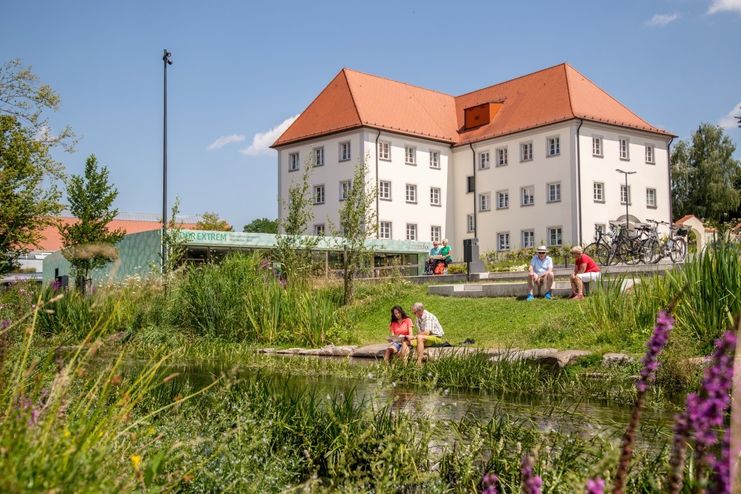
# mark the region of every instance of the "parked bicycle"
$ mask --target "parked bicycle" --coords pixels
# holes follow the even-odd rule
[[[653,263],[657,263],[662,259],[667,257],[674,263],[684,262],[687,252],[687,242],[686,238],[689,231],[686,227],[672,224],[671,225],[667,222],[648,219],[647,221],[655,225],[654,231],[657,231],[659,225],[670,225],[670,232],[669,236],[662,239],[657,234],[651,237],[647,249],[650,253],[648,262]]]

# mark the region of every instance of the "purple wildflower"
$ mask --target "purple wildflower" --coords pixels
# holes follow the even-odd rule
[[[483,485],[484,489],[480,494],[499,494],[499,488],[498,490],[499,483],[499,479],[495,474],[491,473],[486,473],[483,478]]]
[[[649,384],[653,381],[658,364],[658,356],[668,341],[669,333],[673,327],[674,319],[667,311],[660,311],[657,317],[657,322],[652,335],[647,344],[647,351],[642,360],[643,367],[640,373],[640,377],[636,385],[639,392],[645,392]]]
[[[521,470],[522,494],[541,494],[542,481],[541,477],[535,475],[533,467],[533,458],[526,453],[522,455]]]
[[[585,494],[604,494],[605,481],[598,477],[596,478],[590,479],[587,481]]]
[[[3,330],[10,326],[11,322],[9,319],[5,319],[1,321],[0,322],[0,330]]]

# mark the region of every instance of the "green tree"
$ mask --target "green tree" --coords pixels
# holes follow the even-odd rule
[[[741,201],[741,191],[738,187],[741,163],[732,157],[736,148],[721,127],[705,123],[701,125],[689,141],[681,141],[676,147],[671,157],[672,175],[672,198],[675,218],[690,213],[702,218],[718,222],[724,221],[737,210]]]
[[[160,252],[160,265],[156,267],[157,271],[161,269],[165,280],[165,286],[168,286],[172,273],[184,262],[187,250],[187,242],[182,233],[182,221],[177,220],[180,210],[180,199],[176,196],[175,200],[170,213],[165,234],[163,240],[166,256],[164,260],[162,259],[162,252]]]
[[[365,162],[360,162],[356,166],[352,183],[348,194],[339,213],[340,230],[337,234],[342,236],[339,245],[343,250],[343,270],[344,304],[350,304],[354,296],[354,278],[360,269],[372,261],[372,251],[367,247],[366,240],[376,235],[372,227],[375,223],[376,214],[374,208],[376,193],[375,187],[366,182],[367,166]]]
[[[41,231],[44,227],[55,224],[55,217],[63,210],[60,201],[61,194],[54,183],[44,184],[45,169],[53,161],[49,154],[49,147],[35,139],[31,131],[21,126],[15,117],[7,115],[0,115],[0,275],[13,270],[20,255],[27,253],[31,246],[41,240]]]
[[[225,220],[221,219],[217,213],[213,212],[205,212],[202,216],[200,221],[196,222],[195,230],[227,231],[233,231],[232,226]]]
[[[64,247],[62,252],[65,258],[71,263],[75,277],[77,288],[84,293],[86,284],[91,270],[102,266],[118,256],[114,244],[120,240],[126,233],[122,230],[109,231],[108,225],[116,216],[119,211],[111,206],[118,195],[116,188],[109,183],[109,172],[105,166],[99,167],[95,155],[90,155],[86,161],[84,175],[72,175],[67,183],[67,192],[70,213],[78,220],[74,223],[61,226],[60,231]]]
[[[278,229],[279,223],[277,219],[273,220],[266,218],[259,218],[254,220],[248,224],[244,226],[243,231],[253,233],[265,233],[278,234]]]

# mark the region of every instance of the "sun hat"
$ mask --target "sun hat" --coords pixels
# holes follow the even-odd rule
[[[546,246],[542,245],[538,247],[537,252],[540,253],[547,253],[547,249]]]

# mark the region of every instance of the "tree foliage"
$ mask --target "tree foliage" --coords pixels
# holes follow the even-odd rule
[[[24,254],[41,239],[41,231],[44,227],[54,224],[55,216],[61,212],[62,206],[59,201],[61,195],[54,183],[44,185],[44,171],[47,165],[53,161],[49,154],[49,148],[43,143],[36,140],[31,132],[19,124],[16,118],[8,115],[0,115],[0,275],[13,270],[19,256]]]
[[[165,278],[165,282],[169,283],[169,279],[174,271],[184,262],[187,249],[187,240],[181,235],[182,227],[182,222],[177,220],[180,210],[180,199],[176,196],[174,203],[171,210],[163,240],[166,256],[164,260],[160,251],[160,256],[161,262],[157,269],[161,269]]]
[[[95,155],[90,155],[86,161],[84,175],[72,175],[67,182],[67,193],[70,212],[78,221],[60,227],[64,248],[62,253],[72,266],[76,280],[76,285],[82,292],[91,270],[102,266],[117,257],[115,245],[126,233],[122,230],[109,231],[108,224],[118,215],[118,210],[112,207],[118,193],[115,187],[109,183],[109,172],[105,166],[99,166]]]
[[[251,233],[264,233],[277,234],[278,232],[279,223],[277,219],[273,220],[266,218],[259,218],[255,219],[248,224],[244,226],[243,231]]]
[[[205,212],[202,216],[200,221],[196,222],[195,230],[227,231],[233,231],[232,226],[225,220],[221,219],[217,213],[213,212]]]
[[[375,188],[366,182],[367,166],[365,162],[360,162],[356,166],[352,183],[348,194],[339,213],[341,241],[340,245],[343,250],[343,270],[344,304],[350,304],[354,296],[354,279],[358,271],[372,259],[372,251],[366,246],[366,240],[375,235],[374,229],[376,214],[374,207],[375,199],[377,192]]]
[[[679,141],[671,156],[673,210],[676,218],[690,213],[701,218],[719,222],[727,220],[728,215],[733,215],[737,210],[741,201],[741,190],[739,186],[741,174],[741,162],[733,158],[735,147],[730,139],[720,127],[706,123],[701,125],[689,141]]]

